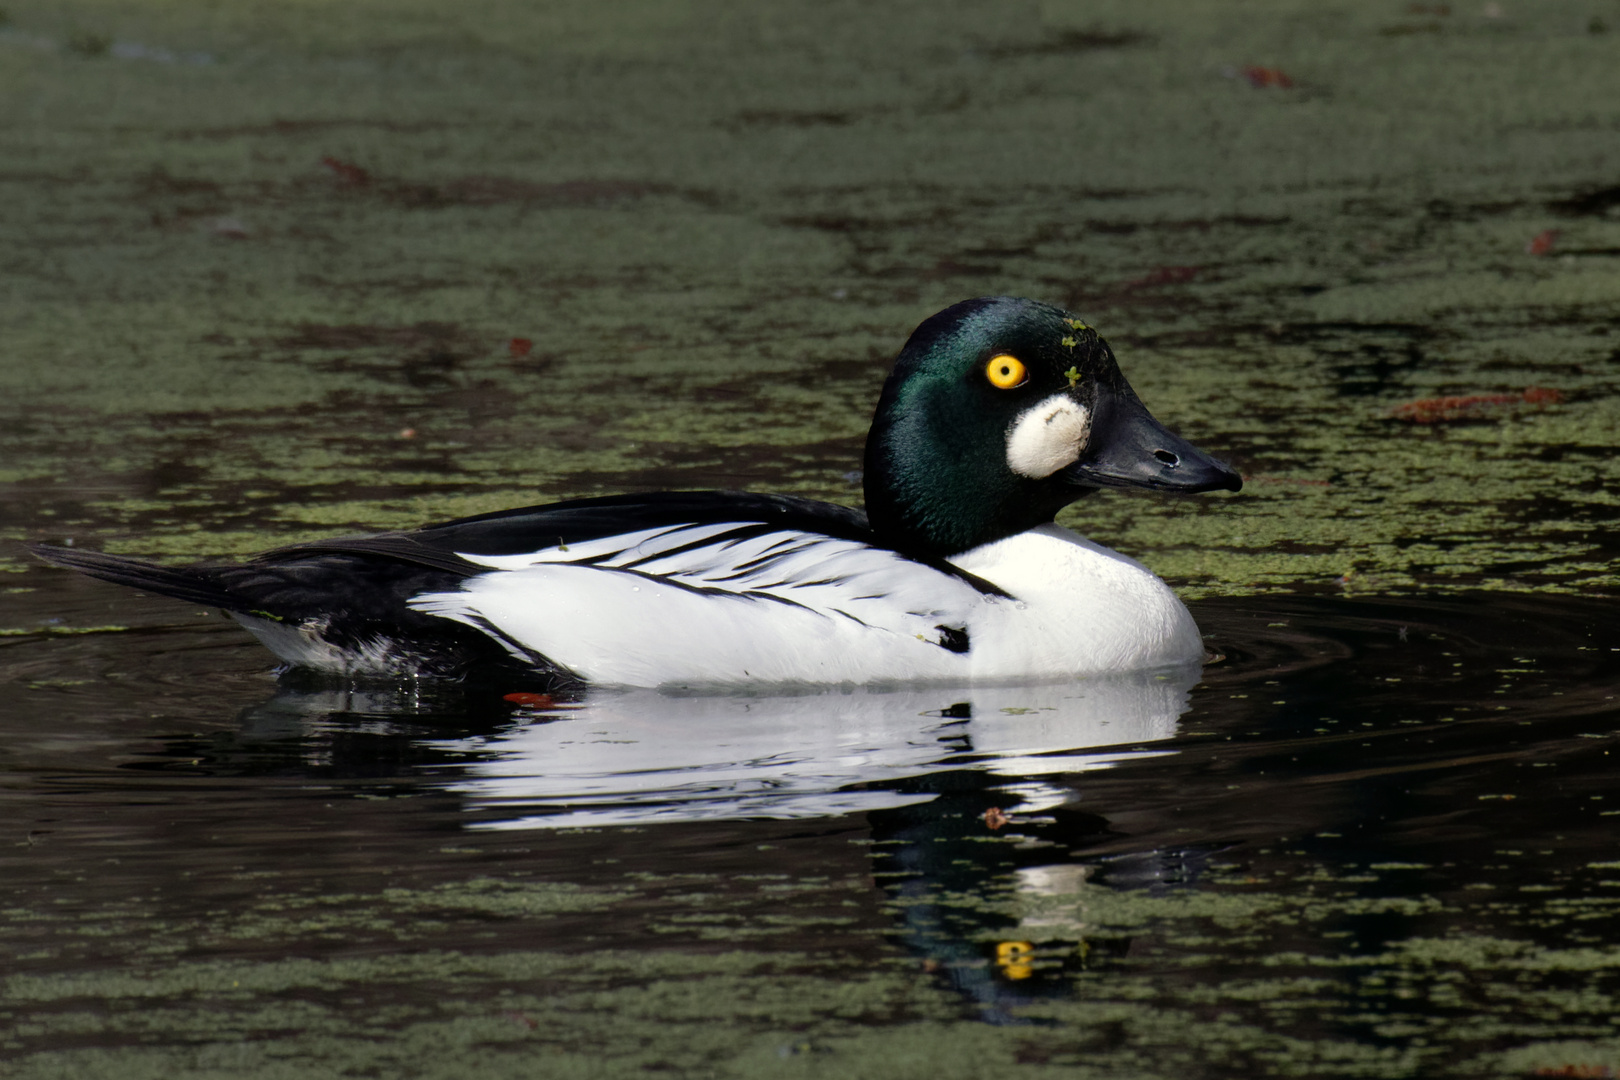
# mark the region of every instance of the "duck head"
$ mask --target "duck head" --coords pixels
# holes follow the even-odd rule
[[[1233,469],[1174,434],[1153,418],[1124,378],[1109,347],[1095,331],[1062,309],[1023,298],[997,297],[963,301],[931,317],[913,331],[884,387],[864,453],[866,509],[873,529],[898,546],[944,557],[1050,522],[1062,507],[1102,487],[1136,487],[1183,493],[1241,489],[1241,478]]]

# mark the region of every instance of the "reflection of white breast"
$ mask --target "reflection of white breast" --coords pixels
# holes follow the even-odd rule
[[[1030,806],[1053,805],[1069,797],[1067,789],[1034,778],[1098,768],[1147,753],[1139,745],[1171,738],[1199,669],[1189,666],[1033,687],[985,686],[884,691],[858,688],[785,696],[673,696],[651,691],[594,691],[581,706],[496,737],[440,743],[444,747],[486,758],[456,785],[488,827],[554,827],[723,818],[827,816],[926,801],[933,796],[895,791],[896,781],[944,770],[981,770],[1007,779]]]

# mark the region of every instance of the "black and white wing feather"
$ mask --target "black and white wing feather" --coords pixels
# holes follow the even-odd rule
[[[859,539],[758,521],[678,522],[513,554],[456,553],[458,557],[488,570],[465,578],[458,589],[424,593],[409,602],[414,610],[477,627],[525,652],[539,655],[591,682],[622,685],[732,683],[740,681],[826,683],[961,677],[966,671],[973,618],[1002,594],[987,584]]]

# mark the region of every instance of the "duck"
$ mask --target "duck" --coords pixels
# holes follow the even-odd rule
[[[478,515],[404,531],[320,540],[271,550],[243,562],[169,566],[72,547],[32,544],[39,559],[104,580],[224,611],[268,647],[285,666],[349,678],[458,679],[493,665],[549,687],[668,687],[1006,682],[1071,678],[1200,663],[1206,658],[1200,631],[1175,592],[1146,566],[1054,523],[1059,509],[1105,488],[1134,488],[1180,494],[1242,489],[1238,472],[1160,424],[1139,400],[1100,333],[1063,308],[1018,296],[964,300],[926,319],[910,334],[883,386],[864,450],[864,511],[799,497],[736,491],[683,491],[584,498]]]

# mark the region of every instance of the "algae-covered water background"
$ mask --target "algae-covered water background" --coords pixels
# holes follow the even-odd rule
[[[20,1076],[619,1075],[1615,1075],[1617,1009],[1606,742],[1617,728],[1609,601],[1620,582],[1620,2],[1112,2],[823,4],[24,0],[0,13],[0,614],[3,983],[0,1071]],[[1163,573],[1235,661],[1196,686],[1167,756],[1074,763],[1069,805],[969,762],[821,817],[481,831],[473,781],[512,731],[567,715],[278,692],[263,654],[215,620],[32,564],[19,542],[42,539],[169,559],[235,555],[320,535],[398,527],[525,503],[626,490],[740,486],[856,503],[861,440],[888,364],[911,327],[951,301],[1001,292],[1063,303],[1100,329],[1153,412],[1245,473],[1242,494],[1175,500],[1105,493],[1060,519]]]

